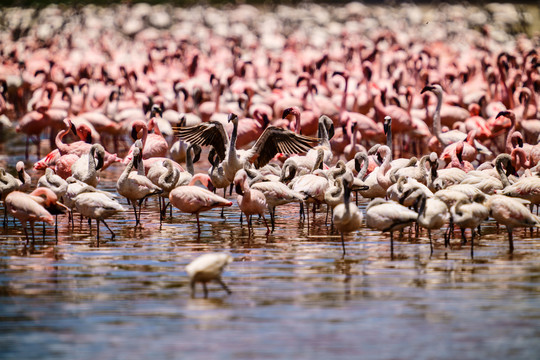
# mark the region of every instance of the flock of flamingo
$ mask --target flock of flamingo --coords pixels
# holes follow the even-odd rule
[[[91,7],[62,11],[54,6],[39,10],[5,10],[10,29],[1,35],[0,108],[3,135],[26,136],[26,162],[18,161],[14,175],[0,168],[0,190],[5,214],[21,221],[28,242],[27,222],[34,240],[34,222],[57,223],[53,217],[66,213],[73,225],[74,212],[96,222],[98,242],[101,222],[115,236],[105,220],[126,210],[118,195],[131,205],[136,226],[141,226],[141,209],[149,197],[158,199],[160,221],[167,221],[167,206],[195,215],[200,234],[200,212],[236,205],[247,220],[250,233],[254,214],[264,221],[269,236],[279,219],[276,207],[297,202],[302,226],[310,226],[310,214],[325,206],[327,222],[340,233],[345,256],[345,235],[364,226],[390,233],[392,256],[394,232],[409,226],[426,229],[433,253],[432,231],[444,228],[444,246],[449,246],[455,227],[460,228],[463,243],[470,228],[471,256],[480,225],[490,217],[507,228],[510,253],[514,250],[513,228],[540,226],[540,218],[531,212],[540,204],[540,181],[537,163],[540,158],[540,84],[538,39],[523,35],[511,36],[490,25],[474,29],[463,13],[430,24],[407,6],[395,11],[409,16],[392,19],[358,3],[334,10],[314,5],[310,8],[266,13],[246,5],[231,10],[154,8],[141,4],[105,9]],[[232,257],[219,254],[187,267],[193,284],[216,279],[229,291],[218,275]],[[100,189],[100,179],[109,167],[124,169],[116,181],[117,195]],[[193,164],[208,154],[209,171],[195,173]],[[50,153],[41,155],[43,134],[49,137]],[[33,143],[37,156],[29,176],[25,169],[30,162]],[[357,205],[359,196],[370,201],[364,213]]]

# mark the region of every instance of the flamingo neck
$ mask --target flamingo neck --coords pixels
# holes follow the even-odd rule
[[[515,120],[516,119],[512,116],[510,116],[511,126],[507,133],[505,144],[506,144],[506,152],[511,153],[513,147],[512,144],[512,140],[511,138],[513,133],[514,133],[516,125]]]
[[[208,187],[208,183],[209,178],[208,175],[200,173],[198,173],[193,176],[189,184],[189,186],[193,186],[195,185],[197,181],[199,181],[206,187]]]
[[[441,116],[440,116],[442,104],[442,96],[443,98],[442,92],[437,91],[439,92],[436,93],[437,99],[437,103],[434,115],[433,116],[433,131],[434,135],[438,138],[440,143],[444,145],[444,143],[441,139]]]

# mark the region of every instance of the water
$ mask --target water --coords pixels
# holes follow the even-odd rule
[[[67,217],[60,217],[60,231],[56,242],[53,228],[48,227],[43,237],[41,225],[36,226],[36,243],[26,246],[21,228],[10,221],[0,243],[0,359],[131,359],[135,358],[248,359],[342,359],[359,358],[382,359],[507,359],[534,359],[540,352],[540,243],[537,235],[516,231],[514,255],[509,254],[505,230],[498,234],[494,223],[488,222],[471,258],[469,245],[460,245],[457,232],[451,249],[444,249],[442,231],[435,234],[435,251],[431,256],[427,234],[409,239],[408,230],[395,244],[395,257],[391,259],[388,235],[365,228],[346,237],[347,255],[342,257],[340,236],[324,223],[324,214],[320,213],[310,228],[298,221],[297,204],[278,208],[276,231],[266,238],[263,221],[254,221],[254,233],[250,238],[245,222],[242,227],[236,203],[225,211],[226,220],[221,218],[218,209],[201,215],[202,233],[198,239],[195,217],[175,211],[160,224],[155,200],[151,199],[143,210],[143,229],[134,229],[134,213],[128,212],[107,220],[118,236],[113,240],[102,225],[100,243],[90,234],[86,221],[76,222],[74,232],[67,225]],[[234,293],[228,297],[218,284],[209,284],[209,299],[203,299],[200,286],[196,298],[191,298],[185,266],[198,255],[210,251],[228,251],[235,258],[222,277]],[[121,170],[120,166],[109,170],[99,185],[114,192],[115,180]],[[361,201],[363,211],[367,202]]]

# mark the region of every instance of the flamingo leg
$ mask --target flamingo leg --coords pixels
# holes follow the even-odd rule
[[[513,253],[514,248],[513,239],[513,235],[512,230],[514,229],[507,227],[508,236],[509,242],[509,252],[512,253]]]
[[[267,223],[267,221],[263,213],[262,217],[264,221],[265,225],[267,229],[266,235],[268,236],[270,233],[270,229]]]
[[[104,220],[101,220],[103,223],[107,228],[110,232],[111,234],[111,238],[115,238],[115,234]]]
[[[223,288],[228,294],[232,294],[232,292],[223,281],[220,276],[216,280]]]
[[[471,229],[471,258],[475,257],[474,256],[474,244],[475,230],[473,229]]]
[[[201,232],[201,230],[199,218],[199,214],[197,212],[196,217],[197,222],[198,234],[202,233]]]
[[[461,228],[462,240],[462,245],[467,243],[467,241],[465,233],[465,228]]]
[[[207,287],[206,282],[201,283],[203,284],[204,298],[208,298],[208,291]]]
[[[271,219],[271,224],[272,228],[271,232],[274,232],[275,224],[275,207],[270,209],[269,210],[269,211]]]
[[[135,227],[137,227],[139,223],[139,220],[137,214],[136,206],[135,202],[132,202],[132,204],[133,208],[136,221]]]
[[[99,221],[100,220],[96,219],[97,235],[97,240],[99,244],[100,237],[99,232],[100,234],[99,229],[100,231]]]
[[[344,241],[344,235],[342,231],[341,234],[341,239],[343,252],[343,256],[345,256],[346,253]]]
[[[25,222],[24,224],[21,225],[23,226],[26,239],[26,244],[30,243],[29,242],[29,237],[27,227]]]
[[[391,230],[390,235],[390,242],[391,258],[393,261],[394,255],[394,250],[393,237],[393,233]]]
[[[430,242],[430,255],[434,254],[433,253],[433,245],[432,240],[431,231],[432,230],[428,229],[428,234]]]

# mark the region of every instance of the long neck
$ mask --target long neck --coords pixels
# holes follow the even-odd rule
[[[129,162],[120,176],[117,183],[121,183],[125,181],[128,177],[133,168],[135,159],[135,156],[133,156],[133,157]]]
[[[55,139],[55,143],[60,152],[66,154],[64,153],[68,151],[68,145],[63,143],[63,139],[67,133],[71,130],[70,126],[67,126],[66,128],[58,133]]]
[[[188,149],[187,153],[186,154],[186,168],[188,172],[192,175],[194,175],[193,154],[193,149]],[[214,165],[214,164],[212,164],[212,171],[213,173]]]
[[[442,105],[442,95],[441,91],[436,93],[437,99],[437,103],[434,115],[433,116],[433,131],[434,135],[438,138],[442,146],[443,145],[444,145],[442,141],[440,140],[441,128],[441,118],[440,114]]]
[[[331,147],[328,137],[329,137],[328,134],[324,121],[320,121],[319,124],[319,129],[318,133],[320,140],[319,144],[326,147],[330,149]]]
[[[429,155],[426,155],[422,157],[419,164],[419,169],[421,176],[422,179],[427,179],[427,175],[426,162],[429,157]]]
[[[515,119],[512,117],[510,117],[511,125],[510,129],[508,130],[505,143],[506,145],[506,152],[510,154],[513,148],[512,144],[511,137],[515,130],[516,125],[515,123]]]
[[[346,111],[346,107],[348,88],[348,77],[344,77],[345,82],[343,94],[340,111],[340,117]]]
[[[294,113],[296,124],[296,132],[297,134],[301,134],[301,115],[300,111]]]
[[[345,208],[346,212],[349,213],[349,206],[351,190],[349,185],[350,184],[347,183],[343,184],[343,196]]]
[[[352,133],[352,137],[351,141],[352,149],[353,152],[356,151],[355,149],[357,142],[357,133],[356,135],[357,129],[359,127],[355,126],[353,129]]]
[[[233,157],[236,156],[236,145],[238,128],[238,124],[237,120],[233,122],[233,130],[231,136],[229,147],[229,157]]]
[[[94,176],[96,173],[96,169],[95,152],[96,148],[92,147],[88,155],[88,175],[90,176]]]
[[[358,173],[357,178],[363,180],[367,173],[369,164],[369,159],[366,153],[361,152],[363,153],[360,153],[360,156],[362,160],[362,167],[360,172]]]
[[[502,166],[502,159],[497,159],[496,162],[496,169],[499,175],[504,188],[505,188],[510,185],[509,181]]]
[[[393,144],[392,137],[391,122],[390,125],[388,127],[386,137],[386,144],[391,150],[392,155],[393,153]]]
[[[152,124],[152,128],[154,132],[154,134],[162,136],[162,134],[157,123],[157,118],[155,117],[151,119]]]
[[[163,174],[161,175],[158,181],[159,186],[163,188],[169,188],[175,185],[178,181],[178,179],[180,175],[179,171],[175,171],[175,168],[171,165],[173,164],[168,164],[164,167],[168,170]]]

